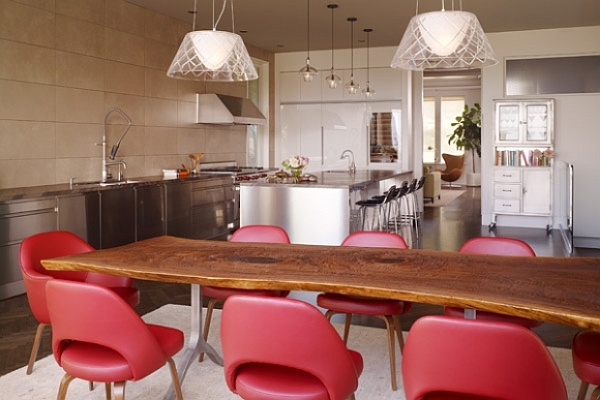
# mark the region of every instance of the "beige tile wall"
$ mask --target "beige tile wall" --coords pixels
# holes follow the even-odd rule
[[[245,128],[193,124],[195,93],[221,93],[239,96],[246,95],[246,83],[207,83],[169,79],[165,73],[184,35],[191,28],[184,23],[120,0],[0,0],[0,189],[68,182],[73,177],[80,181],[98,180],[101,176],[101,142],[104,129],[105,111],[119,106],[134,122],[121,144],[117,158],[127,162],[126,177],[160,175],[163,168],[175,168],[188,161],[188,153],[205,152],[205,161],[234,160],[245,165],[246,151]],[[107,153],[119,139],[125,127],[119,115],[113,112],[107,120]]]

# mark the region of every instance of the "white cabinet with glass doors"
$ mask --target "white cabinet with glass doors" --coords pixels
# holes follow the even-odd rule
[[[547,231],[552,230],[552,215],[553,181],[552,160],[554,156],[553,144],[554,126],[554,104],[552,99],[545,100],[525,100],[519,101],[499,100],[495,101],[495,156],[493,178],[493,207],[491,229],[495,228],[498,215],[509,215],[543,217],[548,218]]]

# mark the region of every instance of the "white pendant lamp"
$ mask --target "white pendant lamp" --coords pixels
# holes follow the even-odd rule
[[[318,70],[310,65],[310,0],[307,0],[307,52],[306,65],[299,70],[299,72],[304,82],[308,82],[312,81],[314,77],[318,74]]]
[[[367,77],[366,88],[362,90],[362,94],[367,98],[370,98],[376,94],[376,91],[371,88],[370,85],[370,33],[374,30],[369,28],[368,28],[363,30],[367,35]]]
[[[331,43],[332,41],[331,48],[331,72],[325,79],[326,83],[330,89],[335,89],[341,81],[341,78],[335,74],[334,65],[334,10],[339,6],[336,4],[330,4],[326,6],[331,9]]]
[[[216,24],[214,20],[214,0],[213,1],[213,30],[195,31],[196,5],[198,0],[194,1],[194,14],[193,31],[186,34],[172,63],[167,72],[167,76],[172,78],[207,81],[245,81],[257,79],[258,75],[241,37],[233,32],[215,30],[225,10],[227,0],[223,0],[223,6]],[[233,30],[234,30],[233,17],[233,0],[231,6]]]
[[[418,14],[418,0],[417,1],[417,14],[411,20],[402,39],[391,63],[391,68],[416,70],[433,69],[451,69],[478,68],[495,65],[498,61],[490,44],[476,16],[472,13],[461,11],[446,11],[442,0],[442,11]]]
[[[345,88],[348,94],[360,94],[360,85],[354,79],[353,56],[353,49],[354,45],[353,32],[354,22],[356,22],[358,18],[352,17],[347,19],[351,24],[351,70],[350,81],[345,84]]]

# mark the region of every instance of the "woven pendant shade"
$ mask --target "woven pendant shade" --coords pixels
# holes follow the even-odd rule
[[[186,34],[172,63],[167,72],[168,77],[183,79],[213,81],[244,81],[257,79],[258,75],[241,37],[235,33],[215,30],[192,31]]]
[[[410,22],[391,63],[392,68],[413,70],[436,69],[480,68],[496,64],[498,61],[476,16],[472,13],[461,11],[443,11],[425,13],[414,16]]]

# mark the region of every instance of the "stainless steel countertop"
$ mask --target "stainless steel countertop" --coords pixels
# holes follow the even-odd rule
[[[221,179],[226,175],[203,174],[195,176],[191,176],[183,178],[176,178],[160,176],[156,176],[132,178],[128,178],[129,183],[123,183],[107,186],[103,186],[99,184],[80,182],[74,182],[72,188],[69,183],[50,185],[37,186],[0,189],[0,203],[10,201],[34,199],[44,197],[59,196],[96,191],[111,190],[127,187],[165,183],[189,182],[216,179]]]
[[[412,171],[378,170],[357,170],[355,174],[351,174],[347,171],[337,170],[335,171],[319,171],[309,173],[317,177],[317,182],[302,182],[297,184],[285,183],[270,183],[262,181],[241,182],[241,185],[248,186],[279,186],[281,185],[299,187],[319,187],[323,188],[330,187],[334,188],[364,186],[387,179],[406,175],[405,180],[412,179]]]

